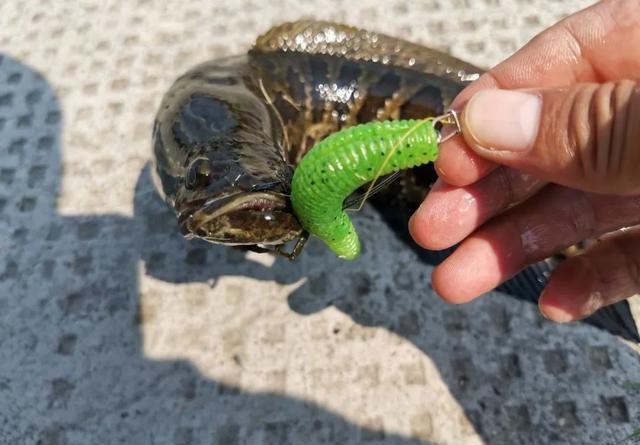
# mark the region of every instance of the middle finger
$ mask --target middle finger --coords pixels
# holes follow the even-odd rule
[[[546,183],[530,175],[504,167],[499,167],[486,177],[473,184],[463,187],[455,187],[438,180],[423,203],[409,223],[411,234],[416,242],[427,249],[438,250],[450,247],[461,241],[486,221],[515,204],[523,201],[538,192]]]
[[[465,239],[452,255],[447,258],[434,272],[432,282],[434,287],[443,298],[459,303],[468,301],[494,288],[528,265],[548,257],[580,241],[625,227],[640,224],[640,196],[631,197],[591,194],[555,185],[550,185],[527,201],[498,216]]]

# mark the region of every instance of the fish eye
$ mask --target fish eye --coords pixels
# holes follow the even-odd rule
[[[210,160],[206,158],[198,158],[190,164],[186,177],[185,184],[187,189],[205,188],[210,184],[213,172],[213,168]]]

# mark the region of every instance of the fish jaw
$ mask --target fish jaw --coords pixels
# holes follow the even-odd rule
[[[199,238],[212,243],[228,245],[280,245],[299,237],[303,230],[291,209],[288,197],[282,194],[270,192],[239,192],[204,200],[185,202],[178,205],[179,211],[179,221],[182,233],[187,238]]]

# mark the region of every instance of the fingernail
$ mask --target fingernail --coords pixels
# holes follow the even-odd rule
[[[541,313],[548,319],[561,323],[565,323],[585,318],[589,316],[599,308],[600,294],[594,291],[593,281],[594,277],[593,271],[580,261],[567,261],[559,266],[539,298],[538,305]]]
[[[575,320],[573,315],[558,307],[546,307],[539,304],[539,309],[542,315],[546,318],[552,321],[559,323],[567,323]]]
[[[410,216],[410,217],[408,221],[408,227],[411,229],[414,220],[416,216],[417,210]]]
[[[473,147],[488,149],[521,152],[529,150],[534,144],[538,131],[542,106],[542,98],[536,94],[524,92],[494,89],[488,89],[476,93],[467,104],[463,112],[463,135],[468,143]]]

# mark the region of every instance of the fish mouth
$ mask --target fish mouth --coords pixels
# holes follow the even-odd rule
[[[229,245],[252,245],[256,244],[267,245],[282,244],[298,237],[301,233],[302,229],[292,212],[288,196],[283,194],[271,192],[241,192],[208,199],[202,199],[186,202],[180,206],[181,210],[178,216],[178,221],[185,238],[201,238],[210,242]]]

